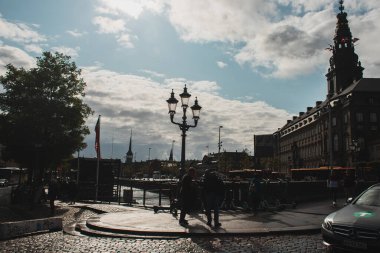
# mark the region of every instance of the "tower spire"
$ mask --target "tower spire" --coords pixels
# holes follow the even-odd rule
[[[358,62],[358,56],[355,52],[354,47],[354,42],[358,40],[357,38],[353,38],[350,29],[347,18],[347,13],[344,11],[343,0],[339,0],[339,8],[340,12],[337,15],[337,20],[334,38],[334,45],[329,47],[333,54],[330,59],[330,67],[326,75],[328,84],[328,97],[331,97],[345,89],[353,83],[353,82],[362,78],[364,67],[363,69],[359,60]]]
[[[344,10],[344,4],[343,6],[344,1],[342,0],[339,1],[340,4],[339,9],[341,12],[342,14]]]
[[[170,152],[169,161],[173,161],[173,154],[174,142],[175,142],[173,139],[172,144],[171,151]]]
[[[131,128],[130,138],[129,147],[128,151],[126,155],[126,162],[127,164],[131,164],[133,159],[132,144],[132,130]]]

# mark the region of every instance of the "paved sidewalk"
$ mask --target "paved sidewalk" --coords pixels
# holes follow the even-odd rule
[[[64,213],[70,208],[90,210],[99,215],[92,217],[85,222],[90,229],[92,234],[98,236],[113,234],[117,236],[121,234],[136,235],[165,236],[173,236],[184,237],[188,236],[221,235],[248,235],[276,233],[297,233],[318,232],[324,218],[330,213],[336,210],[343,205],[343,201],[340,200],[338,207],[332,208],[330,201],[322,201],[299,204],[295,209],[286,209],[282,211],[264,212],[259,212],[257,215],[239,210],[232,211],[221,211],[220,220],[222,227],[217,229],[206,225],[206,217],[203,213],[197,214],[192,214],[187,216],[189,223],[188,227],[183,227],[178,224],[178,217],[175,217],[166,210],[160,210],[157,214],[150,208],[133,207],[114,204],[77,203],[73,205],[69,205],[63,202],[57,201],[57,217]],[[12,209],[0,208],[0,217],[12,216],[8,220],[18,220],[34,218],[49,217],[48,207],[45,204],[32,210],[21,210],[17,207],[17,213],[12,213]],[[2,219],[0,222],[7,220]]]
[[[187,218],[189,222],[189,226],[183,227],[178,224],[178,217],[174,216],[167,211],[160,210],[157,214],[151,209],[128,207],[117,206],[119,211],[102,214],[91,218],[81,224],[80,225],[82,232],[92,235],[121,237],[131,235],[158,236],[175,236],[179,237],[221,235],[250,235],[265,234],[288,233],[300,233],[319,232],[324,218],[330,213],[336,210],[344,204],[341,199],[341,205],[337,207],[332,207],[330,201],[321,201],[301,204],[294,209],[287,209],[282,211],[260,212],[257,215],[239,210],[231,211],[221,211],[220,220],[222,227],[216,228],[207,226],[206,221],[206,216],[201,213],[188,215]],[[99,205],[87,205],[86,208],[99,208]]]

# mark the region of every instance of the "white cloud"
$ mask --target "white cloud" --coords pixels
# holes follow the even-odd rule
[[[299,16],[283,16],[275,1],[229,1],[195,0],[193,1],[173,1],[169,13],[171,22],[185,41],[202,42],[219,41],[244,43],[244,47],[239,47],[232,44],[236,51],[234,58],[239,64],[249,64],[255,71],[267,76],[282,78],[287,78],[309,73],[320,67],[322,63],[326,63],[329,56],[323,56],[323,49],[332,38],[331,33],[326,32],[326,27],[333,28],[335,15],[330,9],[326,11],[322,7],[327,7],[327,2],[320,2],[314,5],[309,4],[302,9],[309,10],[319,10]],[[306,4],[301,1],[296,5]]]
[[[24,47],[26,51],[35,53],[40,54],[44,51],[43,50],[39,45],[35,44],[28,44],[24,46]]]
[[[97,8],[97,12],[105,14],[110,14],[123,16],[126,15],[132,18],[137,19],[141,14],[145,10],[146,10],[158,13],[162,11],[166,1],[156,0],[143,0],[145,1],[137,0],[127,0],[129,1],[121,0],[99,0],[99,5]]]
[[[196,0],[192,1],[172,1],[168,11],[170,20],[183,40],[194,42],[210,42],[214,41],[229,42],[239,42],[244,43],[244,47],[238,47],[234,44],[230,45],[235,48],[234,59],[241,64],[248,64],[257,72],[265,76],[280,78],[290,78],[311,73],[320,68],[327,68],[328,59],[330,55],[323,50],[333,39],[338,4],[327,0],[317,1],[301,0],[291,1],[287,0],[279,1],[229,1]],[[360,56],[366,66],[368,74],[373,75],[380,65],[376,52],[380,50],[370,41],[377,41],[376,37],[380,29],[380,24],[375,21],[380,19],[380,3],[376,1],[350,1],[345,4],[353,35],[366,38],[366,47],[357,51],[364,53]],[[281,12],[284,5],[291,8],[293,13],[286,16]]]
[[[0,75],[6,74],[5,73],[5,65],[10,64],[11,64],[17,67],[22,67],[28,69],[35,66],[36,62],[36,60],[30,56],[24,51],[18,48],[6,45],[0,45]]]
[[[112,33],[118,33],[123,31],[126,29],[125,25],[125,21],[121,19],[112,19],[107,17],[99,16],[98,16],[93,18],[93,24],[97,25],[98,27],[98,32],[101,33],[109,34]]]
[[[71,47],[59,46],[57,47],[52,47],[51,50],[61,53],[65,55],[67,55],[73,58],[77,58],[78,57],[78,53],[80,49],[80,47],[70,48]]]
[[[76,29],[72,30],[69,30],[65,32],[67,33],[74,37],[81,37],[85,34],[87,33],[85,32],[81,32]]]
[[[10,22],[5,19],[0,17],[0,37],[6,39],[11,40],[16,42],[31,43],[46,41],[46,37],[40,34],[31,27],[26,24],[22,23],[14,23]]]
[[[147,145],[152,148],[152,157],[162,157],[167,153],[167,149],[157,148],[166,143],[170,145],[173,139],[178,143],[182,143],[179,128],[171,123],[168,114],[166,101],[170,95],[171,89],[174,89],[175,95],[179,100],[179,94],[183,92],[184,83],[187,83],[188,91],[192,95],[190,105],[194,103],[195,97],[197,97],[202,108],[199,124],[196,129],[189,129],[187,140],[187,158],[201,158],[202,154],[206,151],[204,147],[209,144],[212,152],[212,143],[217,143],[217,127],[222,124],[225,135],[224,147],[228,150],[241,150],[252,142],[251,137],[253,133],[258,134],[271,133],[284,124],[290,116],[286,111],[274,108],[263,102],[258,101],[249,103],[225,99],[216,94],[219,86],[215,81],[194,81],[181,78],[165,79],[161,84],[148,78],[141,76],[122,74],[95,66],[83,68],[83,75],[87,85],[85,101],[95,110],[95,115],[102,114],[102,134],[104,142],[111,143],[111,134],[117,139],[125,141],[126,149],[131,127],[135,135],[134,146],[140,154],[145,153]],[[182,114],[180,108],[177,108],[176,121],[181,121]],[[95,124],[96,117],[92,117],[87,123],[91,126]],[[189,109],[188,116],[188,123],[192,124],[191,113]],[[87,138],[91,142],[94,138],[93,133]],[[119,156],[121,157],[127,150],[121,150]],[[180,153],[176,153],[177,161]],[[103,85],[107,83],[113,85]],[[92,152],[92,148],[88,152]]]
[[[187,1],[179,0],[145,1],[99,0],[98,12],[110,15],[114,15],[122,19],[134,18],[138,19],[144,11],[150,11],[167,17],[184,42],[199,43],[222,42],[228,45],[225,55],[231,55],[240,64],[247,64],[256,72],[268,77],[283,78],[292,78],[302,75],[307,75],[321,68],[327,68],[330,55],[323,49],[332,43],[339,3],[328,0],[315,1],[305,0],[238,0],[234,1],[226,0],[195,0]],[[372,41],[377,41],[376,37],[380,28],[380,23],[376,21],[380,19],[380,2],[375,0],[362,1],[358,0],[351,0],[344,3],[348,16],[353,36],[360,37],[365,46],[358,48],[359,55],[362,60],[367,72],[372,76],[380,64],[377,55],[378,50]],[[126,45],[131,47],[130,36],[127,36]]]
[[[365,68],[364,73],[364,77],[380,77],[379,73],[380,63],[380,49],[377,42],[379,39],[380,30],[380,26],[378,21],[380,18],[380,6],[379,9],[372,10],[366,15],[349,16],[350,20],[349,20],[352,33],[354,30],[353,36],[360,39],[356,44],[355,50],[358,55],[363,67]]]
[[[221,61],[217,61],[217,63],[218,67],[222,69],[228,66],[228,64],[225,64],[227,63]]]
[[[332,2],[334,1],[328,0],[311,1],[309,0],[282,0],[278,1],[283,5],[288,6],[290,6],[295,13],[301,13],[307,11],[319,11],[326,8],[326,6],[339,3],[336,0],[333,4]]]
[[[155,71],[143,69],[142,71],[141,69],[141,72],[145,73],[153,77],[162,78],[166,77],[165,76],[165,74],[159,73]]]
[[[121,45],[127,48],[134,48],[134,44],[132,42],[132,36],[130,34],[126,33],[122,34],[118,37],[117,42]],[[136,38],[138,37],[134,36],[135,39],[138,39]]]
[[[255,32],[265,29],[266,24],[265,19],[260,13],[273,13],[273,4],[267,1],[260,0],[250,1],[239,0],[237,1],[222,0],[218,1],[208,0],[195,0],[191,1],[172,1],[168,12],[170,21],[180,34],[182,39],[186,41],[201,42],[215,41],[234,42],[244,41],[248,37],[254,36]]]
[[[115,37],[118,43],[122,46],[126,48],[134,48],[133,40],[137,40],[137,36],[133,35],[131,35],[126,27],[126,22],[122,19],[112,19],[107,17],[99,16],[98,16],[93,19],[93,24],[97,25],[98,27],[98,32],[102,34],[116,34]]]

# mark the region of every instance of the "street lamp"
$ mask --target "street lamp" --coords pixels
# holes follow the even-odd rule
[[[179,173],[180,180],[184,174],[185,170],[185,149],[186,133],[191,127],[194,128],[196,127],[199,119],[200,111],[202,107],[198,105],[198,101],[196,97],[194,105],[190,107],[192,111],[194,121],[194,125],[188,125],[186,120],[187,120],[186,112],[188,107],[189,101],[191,94],[188,94],[186,84],[183,92],[179,95],[181,99],[182,108],[183,110],[182,123],[178,123],[174,121],[174,115],[176,112],[176,108],[178,101],[174,96],[174,91],[172,90],[170,98],[167,100],[170,117],[171,122],[179,127],[182,132],[182,139],[181,162],[181,167]]]

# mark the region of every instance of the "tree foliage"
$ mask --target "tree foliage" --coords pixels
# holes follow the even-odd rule
[[[21,68],[17,68],[10,64],[6,66],[7,73],[0,77],[0,82],[3,87],[3,91],[0,90],[0,143],[6,146],[2,156],[8,159],[13,159],[25,167],[42,169],[53,168],[61,163],[63,159],[69,158],[75,151],[81,148],[85,135],[89,134],[89,130],[85,123],[86,118],[93,112],[83,101],[86,84],[81,77],[81,70],[77,68],[75,63],[70,61],[70,57],[59,53],[44,52],[42,57],[37,57],[37,66],[28,70]]]

